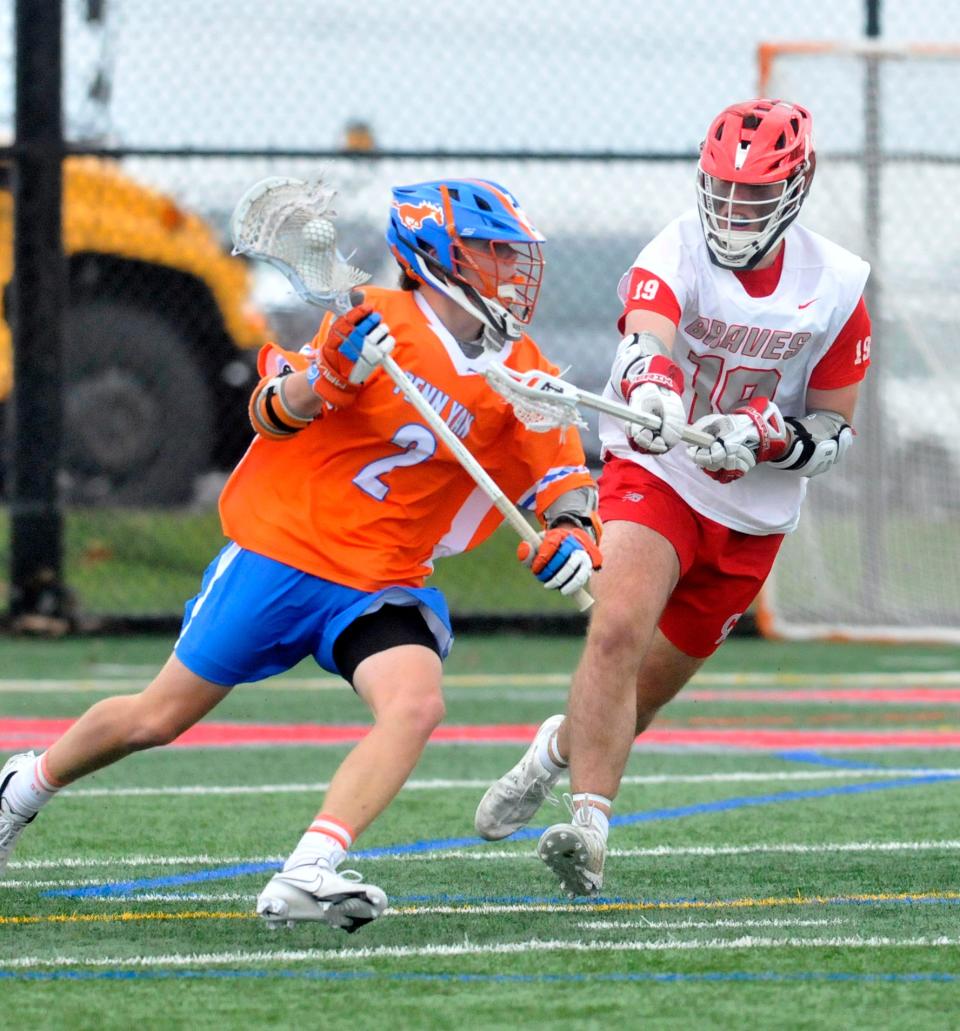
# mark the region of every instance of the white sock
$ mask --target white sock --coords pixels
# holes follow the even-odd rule
[[[4,799],[9,807],[16,813],[22,816],[32,816],[64,786],[55,781],[46,770],[46,753],[43,753],[21,768],[9,781],[4,791]]]
[[[538,744],[537,757],[542,766],[551,774],[556,775],[560,774],[568,768],[568,764],[560,757],[557,745],[557,735],[556,731],[545,740]]]
[[[600,804],[612,810],[612,801],[604,796],[592,793],[583,792],[571,794],[575,815],[578,821],[591,826],[600,834],[604,844],[608,840],[610,816],[599,806]]]
[[[284,865],[284,870],[307,864],[324,863],[335,869],[342,862],[353,842],[355,835],[352,829],[341,821],[324,813],[320,813],[302,837]]]

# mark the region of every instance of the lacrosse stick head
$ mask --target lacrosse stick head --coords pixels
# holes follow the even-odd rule
[[[547,432],[559,429],[563,431],[570,427],[587,427],[577,407],[577,393],[570,384],[541,370],[516,371],[494,362],[488,368],[484,374],[490,386],[510,404],[518,421],[528,429],[537,432]]]
[[[485,327],[484,344],[489,350],[500,350],[506,341],[519,339],[522,326],[531,320],[538,298],[544,269],[540,245],[544,240],[510,193],[501,185],[484,180],[448,179],[421,183],[394,188],[390,221],[386,236],[392,252],[406,275],[441,292],[473,316]]]
[[[324,177],[307,181],[283,177],[269,177],[253,185],[240,199],[231,217],[231,233],[234,245],[233,252],[268,262],[279,269],[288,279],[302,298],[311,303],[344,310],[350,307],[350,292],[370,279],[367,273],[349,264],[337,248],[336,213],[332,206],[336,191]]]

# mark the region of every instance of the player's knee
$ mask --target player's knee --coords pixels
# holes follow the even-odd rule
[[[386,721],[393,727],[402,727],[406,734],[426,739],[442,721],[445,715],[445,704],[440,690],[402,693],[378,714],[378,719]]]
[[[127,738],[127,744],[131,751],[138,751],[166,745],[173,741],[179,734],[179,729],[164,721],[137,721],[128,729]]]
[[[605,613],[597,615],[591,623],[589,634],[589,643],[592,651],[618,663],[638,662],[650,637],[650,631],[631,616],[630,612],[609,609]]]
[[[144,750],[169,744],[179,736],[186,728],[183,720],[174,712],[142,710],[133,712],[127,728],[127,746],[134,751]]]

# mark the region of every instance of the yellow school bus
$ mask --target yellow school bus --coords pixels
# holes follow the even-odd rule
[[[69,157],[64,164],[62,221],[69,276],[68,305],[65,314],[65,434],[63,486],[66,498],[79,503],[170,504],[190,500],[198,474],[234,463],[250,439],[244,408],[257,350],[267,337],[266,321],[253,305],[247,262],[229,254],[210,225],[163,193],[135,181],[116,163],[89,157]],[[0,181],[0,286],[4,299],[12,273],[13,204],[8,181]],[[11,334],[5,318],[0,321],[0,405],[12,390]]]

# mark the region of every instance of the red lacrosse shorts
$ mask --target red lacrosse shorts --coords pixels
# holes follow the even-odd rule
[[[611,458],[605,465],[599,480],[599,514],[604,523],[620,520],[636,523],[654,530],[673,545],[680,563],[680,578],[662,614],[658,628],[676,648],[693,657],[706,658],[720,646],[757,595],[772,567],[784,534],[754,535],[733,530],[696,512],[668,483],[631,460]]]

